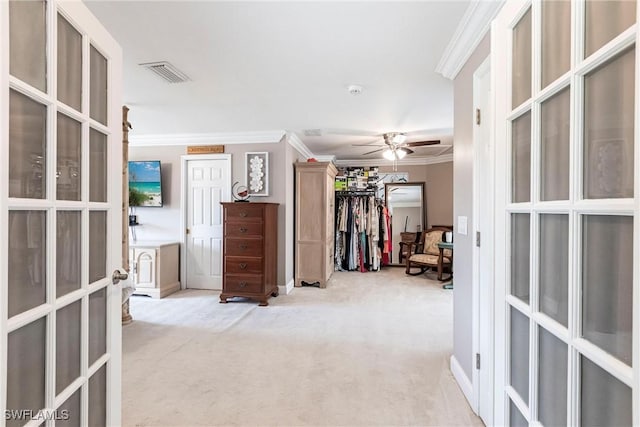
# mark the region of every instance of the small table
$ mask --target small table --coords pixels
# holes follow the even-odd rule
[[[438,242],[439,254],[439,268],[442,268],[443,263],[444,249],[450,249],[452,253],[450,268],[451,270],[450,282],[443,285],[443,289],[453,289],[453,243],[443,242]],[[438,272],[441,274],[441,271]]]

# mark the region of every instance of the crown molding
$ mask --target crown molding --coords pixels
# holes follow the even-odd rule
[[[408,156],[403,159],[396,162],[397,165],[426,165],[450,162],[453,162],[453,154],[447,154],[447,155],[423,157],[414,157]],[[334,161],[337,166],[379,166],[392,165],[393,162],[383,159],[342,159]]]
[[[505,0],[473,0],[469,5],[458,26],[453,36],[449,42],[436,68],[436,72],[441,74],[446,78],[453,80],[460,71],[489,29],[492,21],[502,7]]]
[[[220,133],[168,134],[163,134],[129,135],[129,146],[170,146],[220,144],[228,145],[241,144],[279,143],[286,134],[285,130],[279,130],[275,131]]]
[[[334,155],[315,155],[314,157],[317,161],[322,162],[335,162],[336,160],[336,156]]]
[[[287,142],[300,153],[308,159],[314,157],[313,153],[311,151],[303,142],[297,135],[296,133],[292,132],[287,132]]]

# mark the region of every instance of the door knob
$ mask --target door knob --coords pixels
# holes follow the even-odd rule
[[[122,280],[126,280],[128,278],[128,274],[126,272],[122,273],[118,269],[114,270],[112,277],[112,282],[115,286],[116,285]]]

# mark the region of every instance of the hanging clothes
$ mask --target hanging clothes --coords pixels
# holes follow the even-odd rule
[[[334,258],[336,271],[358,271],[363,272],[379,270],[381,265],[381,257],[384,252],[384,241],[380,236],[390,236],[388,216],[381,214],[381,209],[387,209],[372,195],[354,195],[342,196],[338,195],[336,202],[335,251]]]

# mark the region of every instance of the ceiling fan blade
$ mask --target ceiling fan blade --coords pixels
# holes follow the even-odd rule
[[[385,146],[387,144],[373,144],[371,141],[370,143],[358,144],[351,144],[352,146],[369,147],[381,146]]]
[[[385,148],[382,148],[375,150],[365,153],[361,154],[363,155],[367,155],[375,153],[381,151],[385,150]]]
[[[440,144],[441,140],[431,140],[427,141],[424,141],[406,142],[402,145],[406,147],[413,147],[424,146],[435,145]]]
[[[413,154],[414,152],[414,151],[406,147],[401,147],[401,149],[405,151],[408,154]]]

